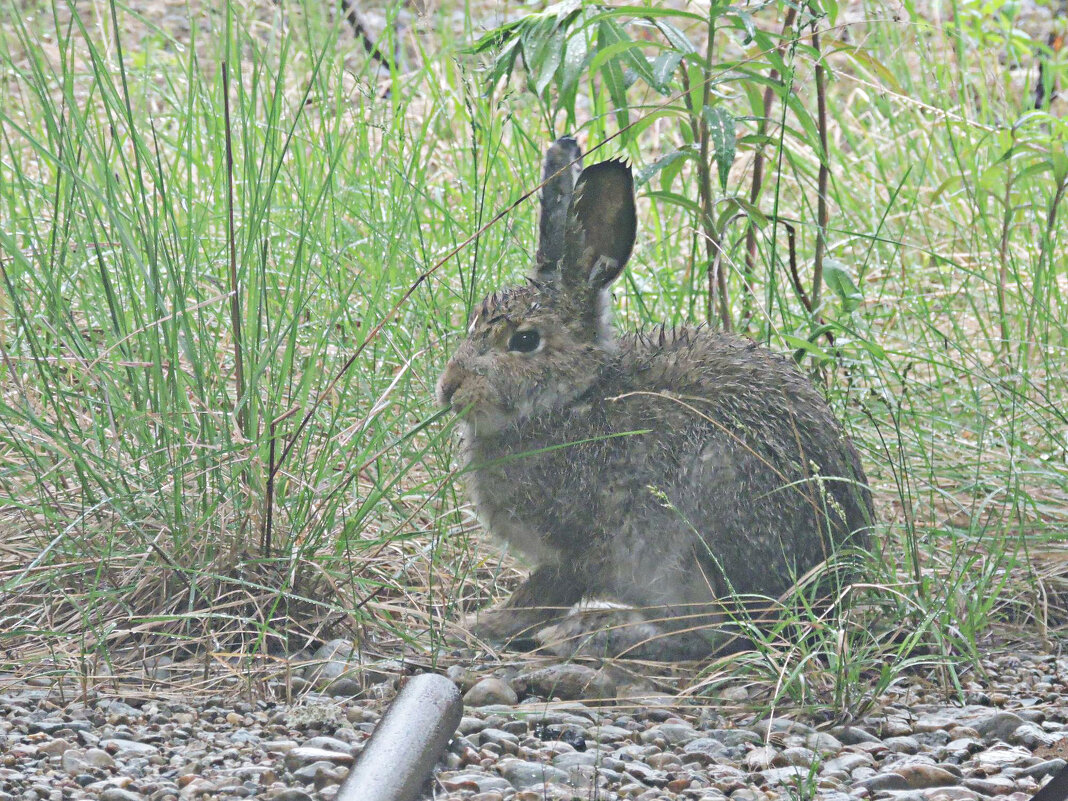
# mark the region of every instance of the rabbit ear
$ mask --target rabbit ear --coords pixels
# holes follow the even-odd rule
[[[539,245],[536,257],[536,269],[534,279],[540,281],[555,281],[558,277],[559,263],[564,251],[564,241],[567,216],[576,182],[582,170],[582,151],[575,139],[568,135],[556,140],[546,152],[542,178],[545,183],[542,190]]]
[[[592,165],[583,171],[577,182],[569,209],[564,239],[564,252],[561,264],[561,284],[568,293],[580,300],[580,308],[588,309],[592,319],[603,320],[607,301],[605,289],[622,271],[631,253],[636,234],[636,216],[632,177],[629,165],[618,159]]]

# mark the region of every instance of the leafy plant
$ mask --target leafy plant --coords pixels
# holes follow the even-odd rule
[[[765,149],[781,148],[788,133],[813,149],[819,157],[817,236],[811,290],[802,289],[792,251],[793,284],[807,310],[819,318],[827,212],[826,200],[829,165],[826,150],[825,81],[817,27],[837,12],[835,3],[710,4],[707,15],[656,6],[613,6],[569,0],[502,26],[484,35],[472,51],[493,55],[489,78],[492,85],[511,76],[523,62],[527,89],[537,97],[550,130],[562,115],[566,129],[579,125],[578,90],[583,77],[589,82],[592,104],[589,125],[602,141],[617,136],[636,154],[639,135],[663,118],[675,121],[678,145],[667,149],[639,173],[639,185],[657,181],[658,188],[647,191],[649,198],[686,209],[696,219],[704,254],[693,262],[706,276],[706,316],[727,329],[733,326],[728,267],[741,240],[730,242],[730,232],[736,223],[745,223],[746,260],[738,276],[742,297],[742,325],[747,326],[752,314],[753,270],[758,232],[769,227],[770,261],[774,264],[778,196],[773,197],[771,214],[761,210]],[[815,62],[818,114],[814,119],[796,93],[795,78],[798,52]],[[732,188],[731,171],[739,148],[754,152],[754,165],[749,192],[742,192],[738,178]],[[770,33],[755,24],[753,16],[772,8],[786,8],[781,34]],[[673,187],[684,170],[696,173],[696,202]],[[773,97],[782,102],[783,112],[778,121],[770,118]],[[843,286],[840,270],[832,275],[830,286],[838,292]],[[609,136],[605,123],[610,116],[616,120],[616,133]],[[777,140],[769,131],[778,127]]]

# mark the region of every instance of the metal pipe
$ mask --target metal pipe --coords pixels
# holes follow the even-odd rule
[[[336,796],[336,801],[414,801],[426,783],[435,764],[439,760],[462,717],[463,705],[459,690],[453,682],[441,675],[428,673],[415,676],[408,681],[386,711]]]

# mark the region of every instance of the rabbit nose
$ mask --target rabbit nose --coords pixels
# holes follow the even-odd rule
[[[451,405],[452,397],[463,382],[463,372],[452,365],[448,365],[441,377],[438,384],[438,395],[439,403],[444,407],[448,407]]]

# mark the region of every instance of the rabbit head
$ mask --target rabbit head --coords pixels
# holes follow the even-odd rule
[[[526,285],[496,292],[482,301],[471,317],[467,336],[448,363],[437,388],[439,402],[463,412],[465,425],[481,434],[490,434],[521,423],[534,414],[570,406],[592,386],[610,361],[615,342],[610,323],[610,284],[620,275],[630,255],[635,238],[636,216],[630,167],[619,161],[602,162],[584,169],[573,184],[572,160],[566,158],[575,140],[564,139],[553,145],[561,152],[546,159],[546,174],[558,163],[560,168],[548,178],[542,198],[542,225],[535,273]]]

